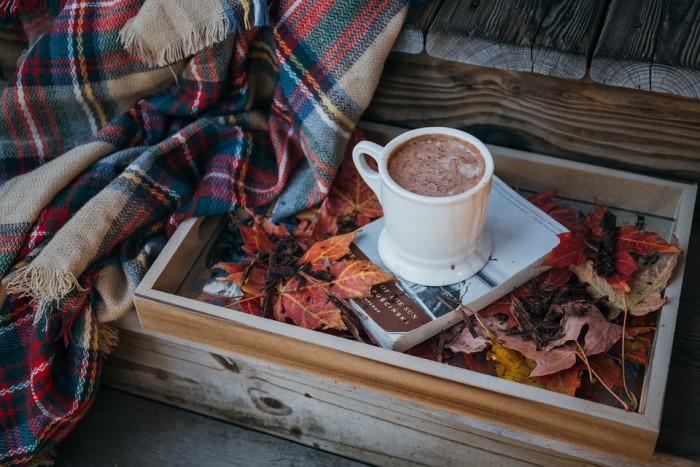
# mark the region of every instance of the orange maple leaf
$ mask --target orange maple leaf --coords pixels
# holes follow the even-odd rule
[[[350,245],[354,239],[356,232],[351,232],[346,234],[335,236],[313,244],[304,254],[299,260],[299,264],[308,263],[315,265],[322,264],[325,258],[329,261],[334,261],[342,259],[350,253]]]
[[[395,279],[394,276],[388,273],[378,266],[369,261],[357,260],[347,261],[337,262],[332,265],[330,271],[334,278],[330,284],[330,289],[339,296],[343,298],[348,299],[363,297],[369,295],[372,286],[386,282]]]
[[[298,277],[294,277],[285,283],[278,286],[273,301],[273,312],[276,320],[293,324],[308,329],[345,329],[341,312],[332,302],[324,289],[323,284],[316,284],[306,281],[303,285]]]

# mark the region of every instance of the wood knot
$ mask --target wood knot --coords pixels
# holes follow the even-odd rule
[[[257,409],[270,415],[285,416],[292,414],[293,410],[282,402],[265,391],[255,388],[249,388],[247,391]]]

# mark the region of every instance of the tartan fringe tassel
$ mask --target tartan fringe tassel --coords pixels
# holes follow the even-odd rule
[[[80,286],[76,277],[70,271],[61,271],[51,267],[42,265],[29,264],[9,274],[3,279],[2,283],[6,288],[7,293],[15,293],[21,296],[29,296],[35,299],[54,301],[58,301],[64,297],[74,289],[83,290]]]
[[[119,34],[120,39],[125,49],[131,54],[138,57],[146,64],[153,67],[160,67],[169,65],[184,59],[215,43],[225,40],[230,31],[230,19],[225,15],[201,29],[193,30],[183,37],[172,42],[160,50],[153,50],[145,44],[140,35],[143,31],[136,26],[133,18],[126,22]]]
[[[119,341],[119,333],[118,329],[106,323],[98,323],[97,327],[98,337],[98,343],[99,349],[106,358],[117,345]]]

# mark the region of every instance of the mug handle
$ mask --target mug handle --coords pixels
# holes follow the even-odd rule
[[[380,185],[381,187],[381,177],[379,173],[371,168],[367,163],[364,156],[367,155],[374,159],[380,167],[384,158],[384,147],[372,142],[364,140],[358,143],[353,149],[353,160],[359,172],[363,179],[376,195],[381,203]]]

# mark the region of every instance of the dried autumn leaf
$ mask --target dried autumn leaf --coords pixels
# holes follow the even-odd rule
[[[619,275],[619,280],[628,281],[637,272],[639,268],[636,260],[630,255],[629,251],[616,251],[615,254],[615,268]]]
[[[363,180],[350,157],[346,157],[332,185],[328,198],[328,209],[330,214],[337,217],[349,217],[359,227],[366,225],[372,220],[382,216],[382,207],[373,191]]]
[[[212,267],[216,269],[221,269],[227,272],[227,276],[217,277],[217,280],[233,282],[239,285],[244,293],[252,295],[262,295],[266,272],[262,267],[256,266],[247,261],[239,263],[218,263]]]
[[[536,382],[531,376],[536,363],[526,358],[520,353],[510,349],[500,343],[496,338],[491,338],[491,349],[489,353],[489,358],[494,363],[496,375],[505,379],[533,386],[544,388],[545,384]]]
[[[679,256],[679,253],[665,253],[660,255],[659,260],[651,266],[635,276],[630,283],[630,291],[627,295],[627,305],[631,314],[637,316],[645,315],[651,312],[658,310],[667,300],[662,295],[671,277]]]
[[[652,344],[655,328],[651,327],[642,327],[638,328],[626,328],[626,335],[624,353],[626,360],[631,360],[642,365],[647,365],[649,352]]]
[[[572,265],[581,265],[586,259],[584,252],[586,247],[585,243],[571,232],[564,232],[557,235],[560,241],[558,245],[547,255],[543,261],[543,265],[562,268]]]
[[[319,207],[310,208],[300,213],[296,217],[300,221],[297,227],[294,231],[294,235],[303,245],[308,246],[312,245],[327,238],[337,235],[339,231],[337,220],[328,210],[328,198],[326,198]]]
[[[573,275],[572,271],[566,268],[550,268],[542,274],[540,276],[538,287],[543,288],[553,286],[559,287],[567,284]]]
[[[503,345],[512,350],[515,350],[523,354],[527,358],[536,362],[536,366],[530,374],[531,377],[542,376],[555,373],[569,368],[576,363],[576,355],[574,351],[565,346],[558,347],[548,350],[543,349],[538,350],[534,342],[524,340],[518,336],[510,336],[503,334],[497,334],[497,338]]]
[[[290,232],[284,224],[280,224],[278,225],[274,224],[266,218],[262,216],[256,216],[255,219],[256,224],[260,225],[262,229],[268,236],[273,235],[280,237],[290,235]]]
[[[629,283],[630,290],[627,294],[622,290],[615,288],[595,273],[592,262],[588,261],[581,265],[570,266],[580,281],[588,284],[587,291],[595,300],[601,300],[611,307],[610,320],[627,311],[636,317],[658,310],[666,301],[662,294],[671,276],[678,258],[678,253],[666,253],[660,255],[659,260],[654,264],[636,275]]]
[[[513,302],[513,294],[508,294],[479,311],[479,315],[485,317],[494,317],[499,314],[507,316],[507,329],[512,329],[518,326],[519,324],[512,312]]]
[[[588,359],[588,362],[598,378],[606,385],[610,388],[623,386],[622,369],[620,365],[612,358],[605,354],[599,354]]]
[[[581,386],[581,373],[586,369],[584,364],[580,361],[577,361],[573,366],[567,369],[548,375],[534,377],[535,381],[545,384],[547,388],[552,391],[571,396],[575,396],[576,392]]]
[[[576,209],[569,207],[565,207],[557,204],[552,201],[552,197],[556,194],[553,190],[536,194],[528,198],[529,201],[573,232],[579,232],[582,228],[582,224]]]
[[[237,304],[241,311],[248,314],[256,316],[261,316],[261,307],[262,301],[261,297],[255,296],[249,296],[239,300],[238,304]]]
[[[603,234],[603,230],[600,226],[602,220],[608,210],[607,206],[600,206],[597,210],[585,215],[582,224],[587,227],[595,239],[602,240]]]
[[[307,329],[334,329],[339,330],[344,329],[341,312],[330,300],[323,286],[305,281],[303,284],[297,276],[282,284],[277,286],[273,301],[273,313],[276,320],[284,322],[288,322]]]
[[[654,233],[650,232],[637,230],[635,226],[626,226],[618,229],[615,244],[615,251],[633,251],[641,255],[646,255],[652,252],[667,253],[673,253],[680,254],[682,251],[678,246],[667,242]]]
[[[609,322],[600,312],[594,304],[589,302],[586,309],[585,314],[581,315],[577,313],[565,313],[561,325],[563,332],[563,336],[559,339],[551,342],[548,349],[560,346],[570,341],[577,342],[585,325],[587,328],[583,343],[584,354],[588,356],[606,352],[619,340],[622,334],[622,330],[621,326]]]
[[[491,346],[491,339],[482,327],[475,327],[476,336],[472,335],[469,329],[465,328],[450,341],[447,346],[450,350],[456,353],[460,353],[469,354],[481,352]]]
[[[369,261],[359,260],[348,260],[332,264],[330,272],[334,277],[329,286],[332,291],[342,298],[349,299],[363,297],[369,295],[371,287],[394,279],[394,276],[390,274],[375,264]]]
[[[242,263],[221,262],[223,263],[218,263],[213,266],[213,269],[220,269],[226,272],[228,274],[225,276],[221,276],[216,278],[216,280],[221,281],[227,281],[236,283],[240,286],[242,284],[246,267],[246,264]]]
[[[346,256],[350,253],[350,246],[357,232],[350,232],[350,233],[332,237],[314,244],[309,248],[299,260],[299,264],[307,263],[316,264],[323,263],[324,260],[333,261],[339,260]]]
[[[244,242],[242,247],[243,251],[252,255],[269,253],[273,249],[274,245],[273,241],[269,238],[267,234],[260,226],[255,224],[251,227],[240,223],[239,229]]]

